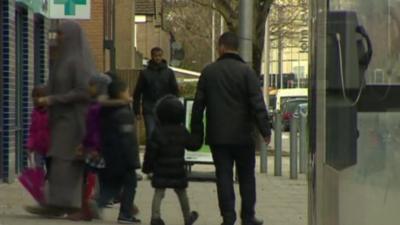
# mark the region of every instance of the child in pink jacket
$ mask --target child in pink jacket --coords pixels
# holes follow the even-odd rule
[[[46,90],[44,86],[38,86],[33,89],[32,93],[32,97],[34,101],[34,108],[31,115],[31,122],[29,130],[29,136],[27,142],[27,148],[30,154],[29,156],[31,165],[30,166],[36,167],[40,167],[46,164],[46,157],[48,152],[50,139],[49,136],[48,111],[46,107],[36,105],[38,98],[46,96]]]

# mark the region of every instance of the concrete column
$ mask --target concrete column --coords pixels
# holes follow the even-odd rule
[[[135,65],[134,29],[135,29],[134,23],[135,1],[129,0],[119,0],[115,2],[115,47],[116,52],[115,56],[116,64],[116,69],[133,69]]]

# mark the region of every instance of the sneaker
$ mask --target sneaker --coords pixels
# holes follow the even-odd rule
[[[53,218],[54,217],[62,217],[67,212],[65,212],[60,209],[44,206],[26,206],[25,209],[28,213],[45,217]]]
[[[199,216],[198,212],[194,211],[192,211],[188,219],[189,220],[185,222],[185,225],[193,225],[197,220]]]
[[[139,174],[137,174],[137,181],[142,181],[144,179],[143,175]]]
[[[242,225],[261,225],[265,222],[262,220],[260,220],[256,218],[254,218],[246,221],[242,221]]]
[[[132,216],[133,217],[128,218],[123,216],[119,216],[118,221],[119,224],[132,224],[139,223],[142,221],[138,219]]]
[[[98,207],[97,202],[93,201],[89,201],[89,207],[91,214],[91,215],[93,219],[98,219],[102,220],[104,216],[103,209]]]
[[[164,221],[162,219],[158,218],[156,219],[151,219],[151,223],[149,224],[154,225],[165,225]]]

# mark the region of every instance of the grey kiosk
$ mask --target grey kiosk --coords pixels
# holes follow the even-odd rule
[[[309,225],[400,225],[400,0],[311,0],[311,7],[311,66],[310,90],[311,102],[309,111],[310,117],[309,211]]]

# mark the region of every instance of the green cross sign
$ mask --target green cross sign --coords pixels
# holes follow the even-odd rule
[[[65,15],[70,16],[74,16],[76,13],[76,5],[85,5],[87,4],[87,0],[54,0],[54,3],[57,4],[63,4],[64,6],[64,11]]]

